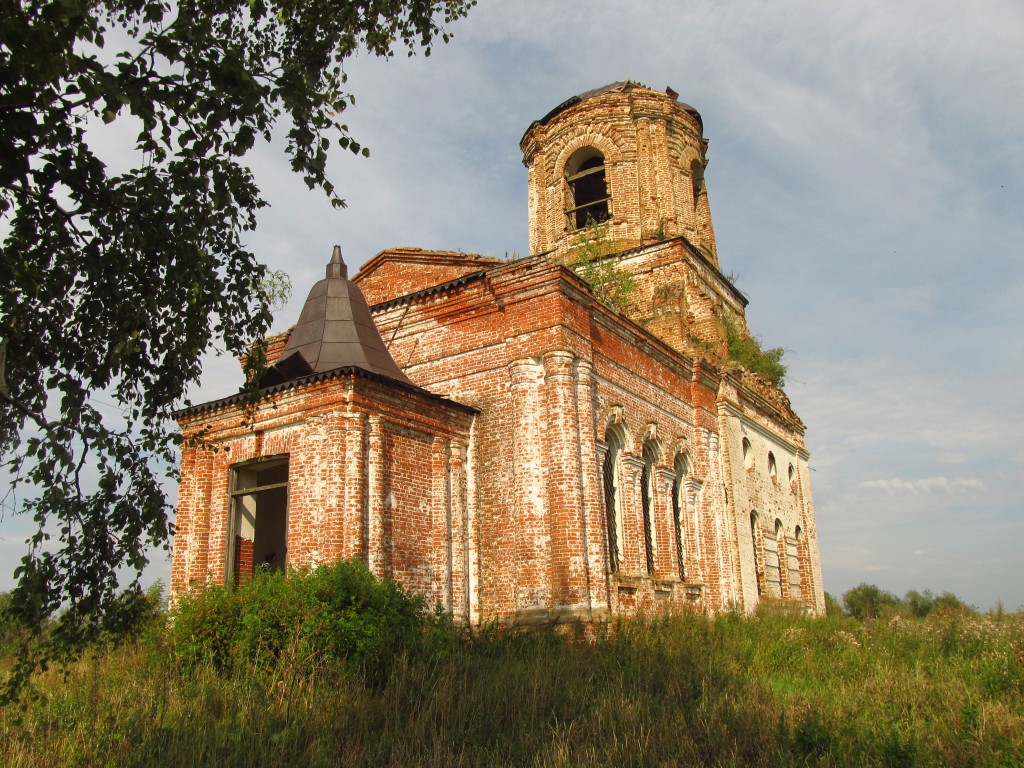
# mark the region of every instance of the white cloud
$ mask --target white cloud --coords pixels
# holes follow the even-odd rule
[[[869,480],[861,483],[860,487],[867,489],[879,489],[891,494],[903,491],[918,494],[945,493],[943,494],[963,493],[969,491],[980,491],[985,489],[984,483],[977,479],[971,478],[948,478],[939,476],[907,481],[898,478],[888,479]]]

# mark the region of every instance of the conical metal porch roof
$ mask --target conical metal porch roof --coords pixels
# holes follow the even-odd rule
[[[414,384],[393,360],[375,324],[361,290],[347,279],[347,268],[343,260],[340,246],[336,245],[326,271],[326,277],[315,284],[309,294],[295,326],[278,361],[268,373],[265,383],[278,383],[314,373],[320,373],[348,366],[354,366],[408,384]]]

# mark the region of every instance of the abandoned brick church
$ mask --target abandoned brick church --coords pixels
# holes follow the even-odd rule
[[[264,399],[248,422],[236,396],[195,406],[178,415],[185,436],[203,436],[183,449],[171,593],[252,573],[255,568],[311,567],[344,558],[359,558],[376,575],[393,578],[467,622],[599,621],[615,615],[668,607],[751,610],[764,597],[797,601],[820,613],[825,607],[803,426],[780,387],[730,361],[727,334],[746,336],[745,298],[720,271],[704,176],[707,146],[701,116],[674,94],[623,81],[569,99],[532,124],[520,142],[528,178],[530,256],[512,260],[403,247],[378,253],[350,279],[338,247],[291,331],[271,339]],[[627,276],[614,286],[614,302],[597,288],[593,274]]]

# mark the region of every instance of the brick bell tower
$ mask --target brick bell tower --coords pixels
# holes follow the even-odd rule
[[[607,235],[621,250],[682,236],[717,267],[717,254],[704,177],[707,147],[701,117],[695,108],[679,101],[674,90],[656,91],[629,80],[585,92],[566,100],[530,126],[519,143],[528,172],[530,253],[563,252],[579,241],[579,232],[589,220],[608,223]]]
[[[743,335],[749,335],[745,319],[746,299],[721,272],[704,176],[707,160],[702,118],[694,108],[678,100],[678,94],[670,88],[663,92],[626,80],[589,91],[567,99],[529,127],[520,144],[528,174],[530,248],[533,254],[548,254],[553,261],[573,265],[584,243],[594,244],[622,270],[631,274],[636,283],[621,312],[672,346],[689,355],[721,362],[727,358],[727,321]],[[587,229],[588,221],[603,224],[598,233]]]

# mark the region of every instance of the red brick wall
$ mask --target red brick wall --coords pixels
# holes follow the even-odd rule
[[[741,332],[746,332],[745,302],[715,267],[697,254],[680,238],[624,253],[617,258],[617,267],[634,276],[635,286],[626,314],[649,331],[679,351],[695,357],[708,356],[721,360],[726,356],[726,338],[720,317],[725,311],[735,317]]]
[[[715,610],[744,604],[751,584],[741,544],[749,538],[749,509],[736,502],[733,421],[740,412],[764,434],[802,450],[802,431],[782,423],[779,408],[705,362],[687,357],[641,327],[595,303],[577,275],[538,257],[492,266],[485,279],[380,309],[375,319],[397,362],[427,390],[480,411],[475,416],[464,408],[402,387],[350,375],[284,391],[259,412],[251,430],[232,409],[216,409],[184,419],[186,435],[208,427],[218,449],[185,448],[171,591],[178,593],[190,583],[223,579],[230,467],[260,456],[289,455],[289,565],[304,566],[345,557],[360,557],[379,575],[390,575],[468,620],[591,619],[611,613],[694,604]],[[610,574],[600,462],[601,441],[609,424],[619,424],[626,438],[621,464],[622,561],[618,572]],[[651,514],[656,553],[655,573],[647,573],[639,476],[643,441],[657,445]],[[686,583],[680,581],[670,494],[676,457],[682,452],[688,460],[684,509]],[[810,570],[804,586],[809,598],[817,552],[808,486],[801,514]],[[379,268],[377,288],[382,295],[407,289],[402,273]]]
[[[678,576],[670,491],[675,451],[685,444],[693,472],[706,483],[696,513],[702,521],[703,546],[694,549],[688,571],[696,579],[712,579],[705,593],[710,605],[724,605],[721,582],[730,578],[716,554],[728,545],[713,518],[726,496],[718,463],[708,457],[708,435],[717,432],[714,378],[709,389],[683,359],[655,339],[600,307],[589,307],[573,275],[542,260],[526,260],[491,270],[487,284],[466,285],[447,295],[384,310],[375,317],[385,338],[393,338],[391,350],[413,378],[428,388],[480,409],[474,435],[476,501],[480,522],[480,600],[484,617],[506,618],[544,612],[579,613],[616,609],[621,591],[623,606],[652,607],[662,598],[681,605],[684,599]],[[616,578],[607,573],[607,548],[597,445],[612,408],[618,413],[631,437],[626,454],[638,455],[644,430],[655,423],[661,451],[653,511],[658,560],[654,578],[646,574],[638,484],[628,471],[623,510],[623,567]]]
[[[451,587],[439,590],[436,585],[448,583],[447,570],[448,538],[465,536],[463,530],[447,529],[450,484],[447,456],[451,445],[467,445],[473,414],[464,408],[398,385],[349,374],[286,390],[258,410],[251,428],[234,405],[215,409],[182,419],[186,438],[205,431],[206,446],[190,445],[184,449],[171,582],[172,596],[195,584],[224,581],[230,506],[229,484],[233,467],[262,458],[288,455],[288,567],[301,568],[352,557],[363,559],[381,576],[389,569],[404,582],[451,608]],[[243,545],[237,569],[252,569],[252,554]],[[384,529],[391,529],[386,560],[380,558]],[[377,494],[382,476],[392,495],[389,500]],[[394,456],[395,462],[382,462],[381,450]],[[390,436],[384,449],[378,439],[380,432]],[[445,462],[434,461],[439,448],[445,452]]]
[[[254,540],[239,536],[235,536],[234,565],[234,574],[237,580],[254,574]]]
[[[450,251],[427,251],[417,248],[396,248],[380,252],[363,266],[353,279],[370,305],[397,297],[406,295],[453,280],[463,275],[484,269],[498,262],[496,258]]]
[[[390,425],[383,432],[381,461],[384,468],[384,486],[386,517],[383,533],[385,555],[383,573],[427,596],[431,603],[446,603],[442,587],[447,576],[446,539],[446,520],[437,513],[446,509],[446,499],[435,495],[435,468],[433,464],[433,438],[429,435],[404,432]]]

